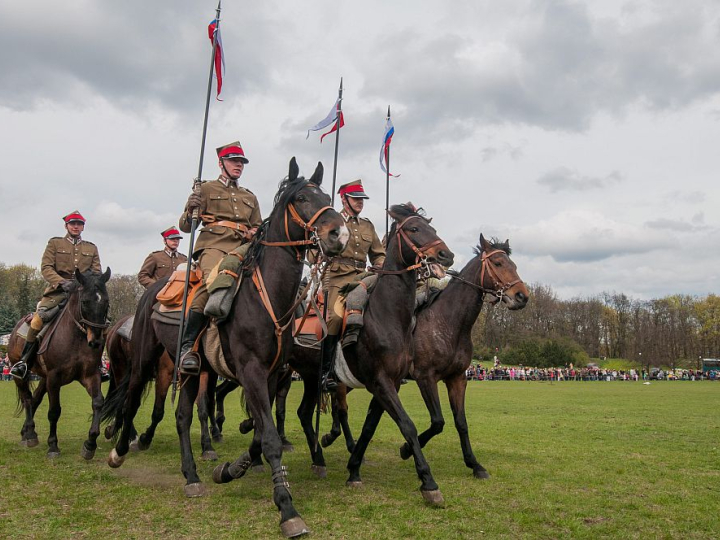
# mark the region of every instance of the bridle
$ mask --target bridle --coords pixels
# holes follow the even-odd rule
[[[488,252],[483,252],[481,259],[481,266],[479,283],[477,284],[460,277],[459,273],[455,271],[447,271],[448,275],[457,280],[481,291],[486,294],[490,294],[496,297],[498,302],[506,295],[506,291],[519,283],[523,283],[521,279],[517,279],[508,283],[503,284],[492,264],[490,264],[490,257],[498,253],[501,253],[507,256],[506,252],[500,249],[495,249]],[[486,273],[492,279],[494,288],[490,289],[483,287]]]
[[[289,203],[286,207],[284,213],[284,225],[287,241],[273,242],[263,240],[259,243],[266,246],[281,247],[286,247],[291,246],[295,251],[295,256],[298,261],[302,261],[304,255],[300,251],[297,246],[317,246],[321,251],[322,249],[317,232],[317,228],[314,224],[324,212],[332,208],[332,206],[324,206],[317,211],[308,222],[304,221],[295,208],[293,203]],[[289,221],[293,221],[303,229],[305,238],[302,240],[291,240],[289,230]]]
[[[82,333],[87,334],[89,327],[100,330],[106,330],[111,324],[107,317],[107,312],[105,315],[105,321],[102,323],[97,323],[86,319],[82,311],[82,303],[80,298],[78,298],[78,307],[80,314],[79,320],[75,319],[75,317],[71,316],[73,322]],[[83,291],[83,286],[77,288],[78,295],[80,295],[80,291]]]
[[[411,215],[405,219],[396,226],[396,236],[401,263],[406,266],[404,269],[395,271],[391,270],[386,270],[379,267],[373,266],[368,269],[371,272],[381,275],[397,275],[423,268],[418,277],[421,279],[426,279],[432,276],[427,254],[430,249],[445,242],[439,238],[424,245],[419,247],[413,242],[404,230],[404,226],[412,219],[422,219],[429,223],[429,221],[418,215]],[[411,248],[415,252],[416,257],[412,265],[408,265],[402,254],[403,243]]]

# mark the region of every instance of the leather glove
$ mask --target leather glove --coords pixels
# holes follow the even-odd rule
[[[202,200],[200,195],[196,193],[192,193],[189,197],[186,205],[187,209],[187,213],[191,216],[194,210],[201,208],[202,204]]]
[[[71,292],[73,290],[74,286],[74,281],[72,280],[62,280],[59,285],[62,290],[67,293]]]
[[[258,227],[253,227],[246,232],[244,236],[245,236],[246,241],[250,242],[257,232]]]

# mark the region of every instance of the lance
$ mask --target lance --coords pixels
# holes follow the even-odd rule
[[[338,122],[335,139],[332,188],[331,195],[331,205],[334,206],[336,187],[337,167],[339,143],[340,123],[342,115],[342,104],[343,80],[341,76],[338,97],[338,105],[336,122]],[[320,413],[322,397],[322,377],[323,361],[326,345],[325,338],[321,343],[319,375],[318,378],[318,387],[316,411],[315,434],[315,450],[317,451],[319,441],[320,417]],[[324,298],[323,313],[323,319],[327,321],[327,317],[329,294],[329,287],[323,287]]]
[[[180,351],[185,327],[188,292],[195,233],[199,222],[199,208],[194,208],[192,215],[191,227],[187,260],[188,262],[185,278],[180,324],[176,348],[175,363],[172,382],[171,405],[174,406],[177,387],[177,379],[180,360]],[[207,89],[200,153],[197,177],[193,180],[193,192],[199,194],[200,190],[208,122],[209,109],[216,52],[218,43],[217,38],[220,27],[221,0],[219,0],[216,10],[216,26],[213,36],[213,43]]]
[[[390,144],[385,144],[384,140],[384,148],[386,164],[386,202],[385,225],[385,236],[386,240],[389,230],[389,191],[390,181],[389,183],[390,175],[389,171],[390,169]],[[388,104],[387,121],[391,120],[390,119],[390,107]]]

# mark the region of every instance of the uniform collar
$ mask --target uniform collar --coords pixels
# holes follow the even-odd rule
[[[231,179],[226,177],[222,175],[220,175],[218,179],[225,187],[233,187],[237,188],[238,187],[237,180]]]
[[[352,216],[344,209],[340,212],[344,219],[346,223],[347,222],[352,219],[355,219],[353,220],[358,221],[359,216]]]
[[[167,248],[164,249],[164,250],[167,255],[172,258],[177,256],[177,251],[172,251]]]
[[[71,244],[76,245],[80,244],[82,241],[81,235],[75,239],[68,234],[66,234],[65,239],[71,243]]]

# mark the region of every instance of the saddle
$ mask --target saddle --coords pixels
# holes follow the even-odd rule
[[[320,345],[323,335],[323,325],[320,320],[318,314],[323,312],[325,302],[322,291],[318,291],[315,300],[317,311],[314,310],[310,302],[305,301],[296,309],[293,335],[295,344],[302,346],[320,350]]]
[[[179,326],[181,317],[182,302],[186,276],[186,269],[179,268],[173,272],[166,284],[158,293],[156,297],[158,301],[153,306],[153,310],[152,319],[168,324]],[[200,269],[192,269],[189,281],[190,289],[188,293],[186,307],[186,314],[188,312],[195,294],[202,283],[202,273]]]

